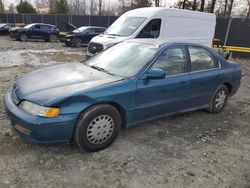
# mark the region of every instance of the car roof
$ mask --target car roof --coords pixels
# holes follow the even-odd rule
[[[43,23],[33,23],[31,24],[38,25],[50,26],[57,27],[55,25]]]

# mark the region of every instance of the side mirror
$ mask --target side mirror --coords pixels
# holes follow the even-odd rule
[[[165,78],[166,74],[164,70],[163,69],[153,68],[151,69],[149,69],[145,74],[144,78],[149,79],[161,79]]]

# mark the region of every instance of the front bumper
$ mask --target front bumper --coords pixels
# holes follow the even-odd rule
[[[17,32],[10,31],[10,35],[9,33],[10,38],[17,39],[19,37],[19,33]]]
[[[61,41],[59,42],[71,44],[71,40],[72,39],[63,37],[59,39]]]
[[[27,113],[21,109],[13,102],[12,97],[11,90],[8,90],[4,97],[4,101],[6,109],[6,113],[7,113],[11,121],[12,125],[17,132],[23,139],[29,143],[42,144],[58,143],[65,142],[69,142],[72,138],[74,126],[77,118],[79,114],[70,114],[60,115],[54,118],[45,118],[37,116],[32,115]],[[16,128],[16,124],[24,128],[30,130],[27,132],[23,132]]]

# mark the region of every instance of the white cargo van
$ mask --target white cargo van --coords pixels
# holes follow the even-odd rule
[[[195,43],[211,47],[214,35],[215,28],[216,22],[216,18],[215,14],[192,11],[186,10],[165,8],[159,7],[149,7],[147,8],[141,8],[132,10],[125,13],[121,16],[106,30],[104,34],[101,34],[93,38],[90,42],[88,47],[87,56],[92,56],[97,53],[107,48],[120,42],[128,39],[137,38],[152,38],[163,41],[168,42],[188,42]]]

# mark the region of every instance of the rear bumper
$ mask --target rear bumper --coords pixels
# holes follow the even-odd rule
[[[5,95],[4,100],[6,111],[11,121],[12,126],[17,132],[25,141],[29,143],[40,144],[47,144],[56,143],[69,142],[72,138],[73,131],[74,127],[78,114],[72,114],[60,115],[55,118],[45,118],[31,115],[27,113],[21,109],[13,102],[12,98],[11,89]],[[19,129],[17,129],[17,125],[29,131],[24,132]]]

